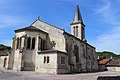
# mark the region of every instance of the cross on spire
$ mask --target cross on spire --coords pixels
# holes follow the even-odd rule
[[[38,15],[37,20],[40,20],[40,16],[39,17]]]

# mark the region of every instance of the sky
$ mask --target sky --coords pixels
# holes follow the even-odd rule
[[[84,24],[87,26],[85,26],[86,32],[86,36],[87,42],[91,44],[95,47],[96,47],[96,51],[108,51],[120,54],[120,14],[119,16],[120,11],[119,7],[120,3],[120,0],[0,0],[0,44],[11,45],[12,43],[12,39],[15,35],[15,34],[14,30],[26,27],[33,23],[37,18],[37,16],[40,16],[40,20],[42,20],[46,22],[56,26],[60,28],[65,29],[65,31],[70,32],[70,24],[73,20],[76,4],[77,3],[79,4],[80,10]]]

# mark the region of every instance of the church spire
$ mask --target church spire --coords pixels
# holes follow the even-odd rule
[[[74,15],[73,22],[69,25],[71,25],[71,34],[80,39],[84,41],[85,42],[86,42],[85,35],[85,26],[83,22],[81,14],[80,15],[79,5],[77,3],[76,8],[76,10]]]
[[[74,16],[73,23],[78,22],[79,22],[83,23],[81,13],[80,12],[78,3],[77,2],[76,9]]]

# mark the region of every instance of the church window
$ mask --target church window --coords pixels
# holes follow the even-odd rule
[[[86,58],[85,51],[84,47],[83,49],[83,54],[84,58]]]
[[[73,33],[75,36],[75,27],[73,27]]]
[[[31,43],[31,38],[29,36],[27,39],[27,49],[30,49]]]
[[[45,50],[45,40],[41,39],[41,51]]]
[[[19,49],[20,48],[21,49],[22,37],[20,37]]]
[[[43,38],[39,37],[38,44],[38,50],[41,50],[41,45],[42,41],[41,43],[42,39]]]
[[[44,39],[42,43],[43,45],[42,46],[42,50],[45,50],[45,41]]]
[[[46,63],[46,56],[44,56],[44,63]]]
[[[49,56],[47,56],[47,63],[49,63]]]
[[[46,48],[45,44],[45,40],[44,40],[40,37],[39,36],[38,46],[38,50],[42,50],[41,51],[45,50],[45,46]]]
[[[78,26],[76,26],[76,36],[78,36]]]
[[[65,57],[61,57],[61,64],[65,64]]]
[[[68,53],[68,44],[66,36],[65,38],[65,48]]]
[[[19,48],[19,38],[17,38],[16,50],[17,49]]]
[[[77,45],[75,45],[74,48],[74,53],[76,58],[76,62],[79,62],[79,49]]]
[[[82,40],[84,37],[84,30],[83,26],[81,32],[82,36]]]
[[[35,38],[36,37],[32,38],[32,49],[35,49]]]
[[[44,63],[49,63],[50,60],[49,56],[44,56]]]
[[[90,59],[91,59],[90,55],[89,58]]]

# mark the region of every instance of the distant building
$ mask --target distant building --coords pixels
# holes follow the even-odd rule
[[[18,71],[25,70],[36,71],[42,73],[54,74],[65,73],[84,72],[88,72],[97,71],[98,69],[98,63],[97,61],[95,47],[87,43],[87,41],[85,37],[85,26],[83,22],[82,17],[80,13],[78,4],[77,4],[75,13],[73,21],[70,25],[71,25],[71,33],[65,32],[65,30],[52,25],[40,20],[39,18],[29,26],[21,29],[15,30],[16,35],[13,39],[13,44],[12,49],[13,49],[12,53],[10,57],[11,57],[9,65],[10,65],[9,69],[18,70]]]
[[[0,52],[0,68],[3,68],[7,69],[8,67],[9,55],[7,52],[1,51]]]
[[[120,59],[115,60],[113,59],[98,59],[98,67],[99,71],[120,71]]]
[[[107,71],[107,69],[106,64],[113,59],[98,59],[98,67],[99,71]]]
[[[116,60],[113,59],[109,61],[106,65],[108,71],[120,71],[120,59]]]

